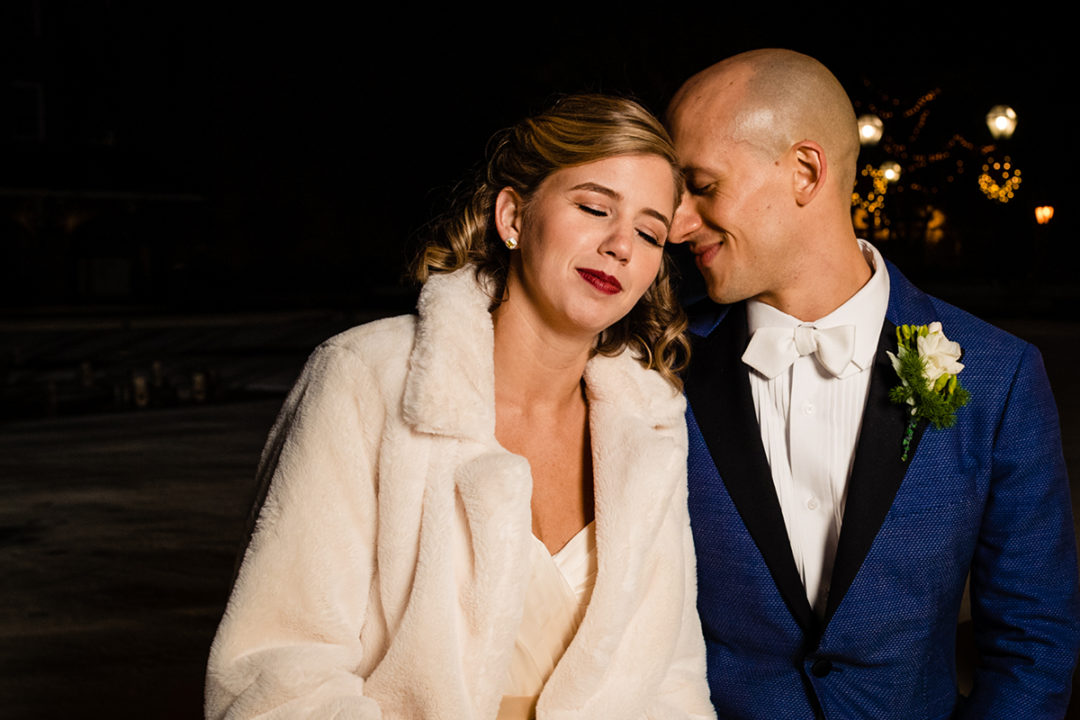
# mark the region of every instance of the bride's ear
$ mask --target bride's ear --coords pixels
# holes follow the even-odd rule
[[[521,197],[513,188],[505,187],[498,194],[495,201],[495,210],[494,214],[496,229],[501,239],[506,242],[508,238],[520,239],[522,209],[524,204]]]

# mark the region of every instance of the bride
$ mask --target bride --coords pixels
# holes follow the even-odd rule
[[[686,360],[685,322],[671,289],[664,245],[683,184],[666,131],[643,108],[628,100],[593,95],[570,97],[493,138],[487,167],[424,251],[416,272],[423,285],[416,315],[377,321],[332,338],[315,351],[281,411],[262,457],[271,485],[209,656],[205,712],[209,718],[712,718],[696,602],[694,560],[686,503],[684,402],[676,373]]]

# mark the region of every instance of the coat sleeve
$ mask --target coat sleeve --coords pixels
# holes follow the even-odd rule
[[[956,717],[968,719],[999,717],[1060,718],[1066,713],[1080,638],[1076,545],[1069,490],[1055,405],[1039,351],[1028,344],[1022,354],[994,440],[991,485],[972,566],[972,613],[980,658],[972,692]]]
[[[285,403],[264,450],[259,475],[269,474],[269,489],[210,653],[205,690],[206,718],[323,718],[376,720],[382,715],[376,702],[363,696],[364,619],[367,613],[375,560],[376,500],[375,458],[382,411],[378,388],[356,354],[327,344],[315,351]]]

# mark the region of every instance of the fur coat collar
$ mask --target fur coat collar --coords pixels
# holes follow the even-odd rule
[[[476,278],[474,269],[469,267],[453,273],[433,276],[425,285],[418,303],[419,320],[414,348],[411,354],[404,403],[404,418],[422,432],[480,440],[492,439],[495,429],[494,367],[494,335],[490,311],[491,297]],[[595,401],[611,411],[654,427],[679,425],[682,421],[684,402],[682,396],[656,373],[646,372],[628,350],[614,357],[596,355],[587,364],[585,377],[591,413]]]

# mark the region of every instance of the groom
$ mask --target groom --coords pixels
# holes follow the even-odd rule
[[[688,192],[676,214],[670,240],[688,244],[714,303],[692,315],[693,359],[687,378],[691,517],[698,556],[699,600],[713,700],[720,718],[783,719],[1062,718],[1080,641],[1076,547],[1056,410],[1038,350],[918,290],[870,244],[856,239],[849,216],[859,142],[851,103],[834,76],[816,60],[787,50],[759,50],[736,56],[696,74],[680,89],[669,108],[669,127],[687,171]],[[943,351],[939,358],[971,395],[947,430],[920,421],[908,435],[911,406],[890,402],[889,389],[901,383],[887,353],[898,353],[896,325],[925,325],[941,351],[960,345],[959,365]],[[957,616],[969,571],[973,621],[980,658],[970,698],[957,697],[955,662]]]

